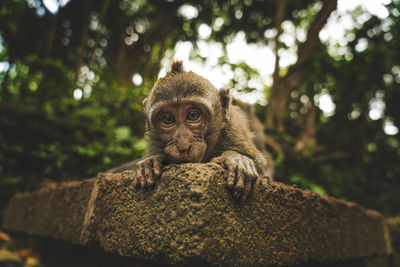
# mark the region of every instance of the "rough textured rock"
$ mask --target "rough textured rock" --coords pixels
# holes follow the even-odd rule
[[[163,175],[153,190],[140,190],[132,187],[131,170],[118,174],[101,174],[95,178],[80,182],[62,184],[27,195],[16,196],[10,201],[3,226],[5,229],[61,239],[82,245],[98,245],[108,252],[158,263],[165,263],[182,265],[192,262],[202,262],[214,265],[242,266],[287,265],[307,262],[339,260],[386,254],[390,253],[391,246],[386,222],[382,215],[377,212],[365,209],[353,203],[348,203],[326,196],[322,197],[314,193],[276,182],[261,182],[257,184],[251,198],[243,204],[234,201],[225,185],[224,171],[221,167],[211,164],[193,164],[171,165],[164,169]]]

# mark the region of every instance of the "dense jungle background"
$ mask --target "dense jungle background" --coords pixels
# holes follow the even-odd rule
[[[275,159],[277,180],[349,201],[392,215],[400,213],[400,67],[400,0],[383,1],[379,15],[359,5],[344,13],[339,10],[338,0],[263,0],[226,1],[216,0],[58,0],[2,0],[0,6],[0,221],[8,199],[15,194],[36,189],[46,182],[83,179],[144,155],[144,122],[141,103],[155,82],[182,47],[190,47],[189,61],[230,77],[224,86],[243,99],[256,95],[255,112],[263,123],[266,135],[265,144]],[[251,50],[268,48],[273,60],[258,55],[258,61],[270,61],[274,67],[269,73],[244,60],[234,61],[228,46],[241,35]],[[331,24],[344,27],[343,36],[338,39],[331,38],[327,29],[330,20]],[[241,57],[248,57],[244,49]]]

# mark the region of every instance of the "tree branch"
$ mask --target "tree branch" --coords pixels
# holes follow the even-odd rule
[[[306,62],[310,60],[314,54],[316,45],[318,44],[319,38],[319,33],[323,27],[326,23],[331,13],[336,9],[337,5],[337,0],[327,0],[323,1],[323,5],[321,9],[315,17],[310,26],[307,35],[307,40],[299,47],[298,58],[297,63],[292,67],[294,68],[297,66],[302,65]]]

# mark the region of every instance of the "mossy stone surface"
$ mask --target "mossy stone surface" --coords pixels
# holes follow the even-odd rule
[[[171,165],[165,168],[163,174],[153,189],[145,190],[134,188],[132,180],[133,172],[127,171],[117,174],[100,174],[97,178],[75,183],[68,183],[27,195],[16,196],[10,202],[3,227],[7,229],[65,240],[76,244],[101,246],[105,251],[154,263],[181,265],[186,265],[192,262],[202,262],[209,265],[244,266],[289,265],[312,261],[316,262],[333,261],[388,254],[391,249],[389,236],[385,220],[382,215],[375,211],[365,209],[353,203],[348,203],[326,196],[322,196],[277,182],[263,181],[258,182],[251,197],[244,204],[235,201],[226,187],[224,170],[216,164],[207,164],[191,164]]]

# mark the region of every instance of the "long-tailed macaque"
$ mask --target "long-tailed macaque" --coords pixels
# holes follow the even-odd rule
[[[168,74],[156,82],[149,95],[143,102],[146,121],[147,158],[134,163],[136,167],[136,186],[144,188],[153,186],[162,173],[162,166],[173,163],[200,162],[213,162],[219,164],[227,170],[227,185],[235,198],[242,201],[246,200],[257,178],[270,175],[273,167],[272,162],[268,159],[266,151],[262,148],[262,142],[257,141],[256,127],[251,126],[256,124],[249,121],[250,117],[245,104],[231,97],[228,89],[217,90],[208,80],[192,72],[184,72],[182,62],[174,61]],[[110,171],[116,172],[132,167],[132,164],[126,164]]]

